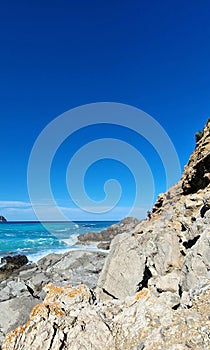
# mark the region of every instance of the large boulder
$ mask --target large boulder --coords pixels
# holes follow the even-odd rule
[[[183,291],[189,291],[193,289],[198,285],[199,285],[202,280],[206,279],[210,280],[210,231],[208,227],[200,237],[196,243],[185,257],[181,273],[181,278],[180,285]]]
[[[169,274],[173,271],[177,270],[174,276],[176,286],[179,282],[179,271],[181,268],[183,257],[181,254],[177,235],[173,232],[163,233],[146,232],[134,235],[128,233],[119,235],[112,240],[110,252],[106,260],[98,281],[98,287],[97,291],[101,295],[122,299],[129,295],[131,296],[144,287],[155,287],[155,289],[161,291],[161,288],[156,285],[157,281],[157,276],[159,276],[159,282],[161,277]],[[167,277],[166,276],[163,280],[165,285]],[[178,292],[178,288],[176,288],[177,294]]]
[[[109,254],[106,260],[101,274],[98,283],[98,292],[102,292],[107,296],[112,296],[113,298],[122,299],[129,295],[134,295],[138,289],[138,284],[143,278],[145,268],[146,256],[144,250],[140,246],[134,236],[132,236],[128,233],[124,233],[115,237],[112,241],[111,245],[111,249]]]

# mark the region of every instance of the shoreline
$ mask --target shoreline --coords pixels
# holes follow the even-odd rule
[[[85,251],[94,251],[103,252],[108,250],[111,240],[118,234],[131,229],[140,221],[134,218],[126,218],[119,222],[113,221],[106,221],[106,224],[112,224],[108,226],[104,226],[105,221],[81,221],[79,222],[85,226],[77,227],[64,227],[70,222],[53,222],[54,228],[54,233],[49,235],[47,234],[51,231],[46,232],[40,231],[35,232],[35,236],[31,238],[30,233],[31,227],[28,228],[29,232],[29,236],[24,233],[28,231],[23,231],[24,238],[20,233],[20,238],[23,245],[15,250],[12,250],[12,245],[8,246],[6,251],[0,253],[0,258],[4,258],[8,256],[25,255],[31,263],[36,262],[49,254],[64,254],[70,251],[84,250]],[[16,240],[15,232],[9,230],[5,235],[5,243],[11,235],[11,242]],[[55,240],[56,244],[50,245],[46,247],[46,242],[51,239]],[[34,241],[35,245],[30,245],[24,247],[25,241]],[[38,243],[39,241],[43,241],[45,246],[42,246],[42,242]],[[11,225],[7,221],[4,225]],[[64,224],[64,226],[59,227],[60,224]],[[34,223],[40,225],[38,221]],[[19,221],[18,225],[22,223]],[[95,225],[96,223],[100,226]],[[19,236],[17,236],[18,240]]]
[[[116,223],[112,221],[87,221],[81,221],[77,223],[69,222],[46,222],[46,226],[43,226],[39,221],[33,222],[22,222],[7,222],[0,225],[1,244],[0,249],[0,257],[12,256],[20,254],[22,255],[26,255],[30,262],[35,262],[48,254],[54,253],[59,254],[65,253],[71,250],[83,249],[86,250],[92,249],[97,250],[97,244],[94,242],[87,245],[77,244],[79,236],[88,233],[86,232],[91,232],[99,234],[102,230],[105,230]]]
[[[49,250],[42,253],[40,252],[33,254],[26,254],[28,253],[22,254],[22,252],[14,252],[2,254],[0,256],[0,261],[5,258],[9,256],[13,257],[19,255],[23,255],[27,257],[29,261],[30,264],[36,263],[43,258],[51,254],[62,255],[72,251],[82,251],[101,252],[107,252],[107,250],[103,249],[97,248],[97,243],[95,246],[91,245],[91,246],[86,245],[82,245],[78,246],[78,245],[73,246],[63,249],[61,249]],[[0,263],[0,269],[4,264],[6,263]],[[32,258],[33,256],[33,260]]]

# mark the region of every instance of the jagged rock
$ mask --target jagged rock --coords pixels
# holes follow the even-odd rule
[[[187,269],[186,273],[188,277],[185,282],[189,284],[188,289],[194,288],[195,284],[199,282],[199,276],[206,276],[207,270],[208,260],[206,256],[210,246],[209,240],[205,239],[205,243],[201,247],[201,243],[206,235],[205,231],[210,223],[210,211],[206,210],[210,205],[210,184],[201,182],[197,177],[208,172],[208,161],[210,146],[210,122],[208,122],[204,132],[203,137],[192,156],[180,181],[165,193],[160,195],[152,210],[151,220],[145,220],[136,225],[135,229],[129,232],[123,233],[113,239],[110,247],[110,251],[98,281],[98,291],[101,296],[113,296],[119,298],[124,298],[128,295],[132,295],[139,289],[148,285],[155,293],[174,292],[178,297],[183,284],[183,291],[186,287],[183,281],[184,269]],[[199,251],[194,258],[194,247],[199,247]],[[145,274],[146,268],[150,275],[149,278],[145,279]],[[190,192],[183,189],[192,186]],[[194,180],[196,183],[196,194],[194,190]],[[190,178],[191,170],[194,175]],[[197,269],[193,264],[191,267],[190,263],[197,265]],[[202,209],[205,204],[205,212]],[[202,263],[203,258],[206,262]],[[199,172],[197,167],[199,163]]]
[[[107,228],[107,229],[103,230],[99,233],[94,232],[90,232],[83,234],[79,235],[77,244],[82,244],[87,245],[92,243],[90,242],[97,242],[106,243],[106,250],[108,247],[107,242],[111,242],[111,241],[115,236],[124,232],[126,232],[130,231],[136,227],[136,226],[139,222],[140,221],[135,218],[131,217],[127,217],[121,221],[118,225],[114,224]]]
[[[188,291],[195,288],[199,283],[201,279],[206,278],[210,279],[210,232],[207,228],[202,234],[196,243],[191,249],[189,253],[185,257],[182,269],[181,280],[181,287],[183,291]]]
[[[159,193],[158,198],[154,206],[153,205],[152,212],[154,213],[161,208],[165,197],[165,194],[160,194]]]
[[[136,291],[143,287],[147,287],[148,280],[150,286],[155,286],[157,280],[150,278],[153,276],[163,276],[175,269],[181,269],[181,263],[183,259],[179,249],[178,237],[170,232],[168,233],[156,234],[152,232],[145,232],[138,236],[132,236],[130,233],[119,235],[112,240],[110,252],[106,260],[102,271],[99,278],[97,291],[101,294],[112,295],[117,298],[124,298],[128,295],[134,295]],[[145,268],[149,276],[150,280],[145,277]],[[179,280],[178,273],[176,275],[176,281]]]
[[[142,349],[147,350],[160,349],[167,350],[192,348],[196,350],[201,349],[208,349],[210,344],[209,331],[210,321],[204,311],[208,304],[210,293],[209,289],[198,297],[191,309],[181,309],[174,312],[163,300],[155,297],[148,289],[144,289],[132,297],[128,297],[123,301],[102,302],[96,298],[93,292],[83,285],[74,288],[67,286],[62,288],[50,285],[45,288],[48,293],[43,304],[38,305],[34,308],[26,325],[20,326],[6,336],[1,350],[20,350],[39,349],[46,350],[50,349],[57,350],[77,349],[108,350],[127,350]]]
[[[8,300],[5,300],[0,302],[0,341],[2,342],[6,333],[12,330],[16,327],[21,324],[23,324],[28,321],[28,316],[32,310],[33,307],[39,302],[38,300],[33,298],[28,291],[23,292],[19,295],[15,297]]]
[[[210,121],[209,121],[204,129],[203,136],[199,142],[188,163],[185,169],[182,179],[182,187],[185,194],[194,193],[201,189],[205,188],[210,182],[210,152],[209,154],[210,148]]]
[[[96,287],[99,272],[101,271],[106,254],[97,252],[73,251],[63,254],[51,254],[41,259],[35,264],[27,265],[12,273],[10,277],[0,282],[0,341],[2,341],[6,333],[12,329],[26,322],[33,307],[44,299],[46,294],[43,289],[44,285],[51,283],[59,284],[63,286],[71,284],[76,285],[83,283],[87,284],[91,288]]]
[[[169,292],[176,293],[178,296],[179,289],[180,271],[176,270],[175,270],[171,272],[170,272],[163,276],[158,276],[151,279],[149,283],[149,286],[155,286],[157,290],[160,293],[165,292]]]
[[[4,216],[0,216],[0,222],[7,222],[6,218]]]

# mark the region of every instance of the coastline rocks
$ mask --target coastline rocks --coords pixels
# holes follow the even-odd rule
[[[110,242],[100,242],[97,246],[98,249],[109,250],[110,248]]]
[[[18,269],[22,266],[26,265],[28,262],[28,260],[26,256],[22,255],[16,255],[14,256],[8,256],[1,258],[1,263],[5,263],[6,264],[1,267],[0,268],[0,280],[4,278],[7,278],[13,271]]]
[[[33,277],[27,278],[27,268],[23,273],[25,280],[18,279],[17,292],[13,283],[5,284],[1,292],[2,298],[6,298],[7,292],[4,288],[10,288],[10,295],[20,295],[29,293],[45,301],[34,308],[27,323],[8,334],[3,343],[2,350],[52,349],[57,350],[77,349],[108,350],[151,350],[155,349],[170,350],[181,350],[190,349],[197,350],[210,348],[210,326],[209,309],[210,287],[210,212],[208,208],[210,200],[210,185],[208,181],[210,138],[210,122],[208,122],[201,140],[199,141],[180,181],[159,197],[153,208],[151,219],[134,222],[129,218],[104,232],[96,239],[95,234],[88,234],[79,240],[88,244],[90,238],[94,241],[111,242],[110,251],[105,260],[98,264],[94,255],[77,255],[73,260],[65,255],[61,257],[51,256],[30,268],[39,270],[33,273]],[[54,283],[42,289],[46,282]],[[74,283],[78,286],[74,288],[67,285]],[[95,287],[98,278],[97,288],[92,290],[91,284]],[[17,274],[20,278],[21,271]],[[27,291],[22,283],[26,285]],[[88,286],[82,284],[87,282]]]
[[[131,233],[124,233],[115,237],[111,242],[110,251],[98,280],[97,291],[102,298],[117,298],[122,299],[129,295],[131,296],[144,287],[148,288],[154,292],[157,297],[163,298],[167,292],[168,304],[171,299],[171,307],[175,307],[174,302],[178,305],[183,292],[189,293],[193,289],[203,280],[210,279],[210,274],[209,270],[210,262],[210,211],[206,212],[203,218],[200,215],[200,211],[196,201],[191,201],[196,204],[191,206],[191,213],[193,220],[188,217],[182,209],[182,203],[187,200],[181,196],[180,201],[175,203],[170,209],[171,213],[169,221],[165,218],[164,211],[160,214],[158,218],[152,218],[151,221],[144,221],[137,225],[135,231]],[[206,189],[206,194],[210,194],[210,185]],[[174,293],[174,297],[169,297],[169,293]],[[164,206],[169,206],[165,202]]]
[[[0,283],[0,341],[2,341],[6,333],[17,326],[25,323],[28,319],[32,308],[43,300],[46,294],[43,289],[44,286],[49,283],[54,283],[63,286],[71,284],[75,286],[84,283],[88,285],[92,289],[96,287],[99,272],[101,271],[106,255],[106,253],[81,251],[73,251],[63,254],[51,254],[39,260],[36,264],[26,265],[15,271],[6,279],[2,280]]]
[[[124,219],[118,224],[114,224],[107,228],[107,229],[103,230],[99,233],[93,232],[88,232],[84,234],[79,235],[77,244],[88,245],[94,242],[100,242],[100,247],[98,246],[96,247],[103,249],[103,245],[104,246],[106,250],[107,250],[111,241],[115,236],[124,232],[128,232],[134,229],[139,222],[141,222],[137,219],[132,217],[128,217]]]
[[[138,223],[134,229],[121,234],[112,240],[109,254],[99,278],[97,291],[102,298],[124,298],[128,295],[132,296],[135,292],[140,291],[143,287],[147,287],[159,297],[164,298],[164,293],[174,293],[175,299],[180,298],[183,292],[189,292],[199,284],[202,279],[209,279],[210,253],[210,240],[209,236],[210,214],[210,184],[202,180],[210,170],[209,165],[210,135],[210,120],[204,130],[204,135],[193,153],[180,181],[169,189],[166,193],[159,195],[152,211],[151,219]],[[203,206],[206,205],[204,213]],[[196,190],[194,186],[196,181]]]

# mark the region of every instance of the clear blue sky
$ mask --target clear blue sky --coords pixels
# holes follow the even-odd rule
[[[159,122],[172,140],[179,157],[182,170],[195,146],[194,137],[195,132],[203,127],[210,115],[210,5],[209,1],[93,1],[71,1],[63,0],[39,1],[16,1],[1,2],[0,15],[0,112],[1,126],[0,149],[1,160],[0,203],[0,212],[10,220],[25,220],[34,219],[30,205],[27,189],[27,168],[29,156],[34,142],[44,127],[56,117],[69,109],[88,103],[106,101],[123,103],[137,107],[149,114]],[[124,196],[118,207],[129,206],[134,192],[132,185],[132,174],[117,162],[104,160],[89,169],[86,179],[87,191],[96,201],[103,195],[101,190],[111,168],[111,177],[117,178],[122,184]],[[56,155],[52,169],[52,182],[54,194],[59,206],[67,208],[71,207],[63,179],[69,159],[65,150],[65,143]],[[153,174],[158,176],[155,193],[165,191],[164,177],[156,155],[152,150],[147,150],[146,142],[140,141],[139,146],[150,164]],[[112,127],[103,131],[105,137],[117,137]],[[76,148],[82,146],[81,137],[71,140],[71,146]],[[92,140],[98,135],[98,130],[89,131],[87,140]],[[135,147],[135,135],[122,135],[131,139]],[[77,214],[76,219],[87,219],[88,215]]]

